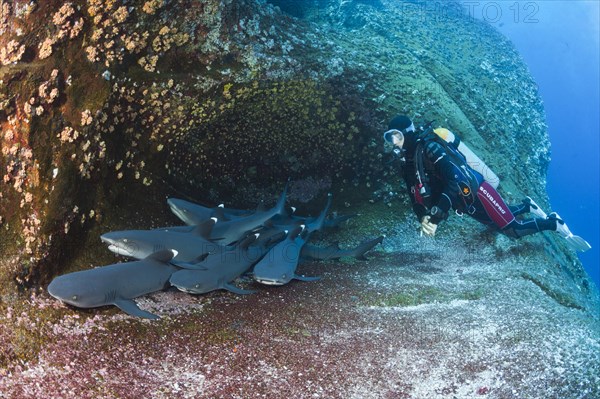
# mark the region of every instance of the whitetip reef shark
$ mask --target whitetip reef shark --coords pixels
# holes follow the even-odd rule
[[[267,221],[276,215],[285,213],[285,205],[288,186],[287,184],[277,203],[273,208],[265,211],[257,211],[248,216],[237,217],[230,220],[220,220],[214,227],[210,235],[210,240],[224,245],[228,245],[237,241],[242,237],[252,232],[263,225]],[[199,219],[188,217],[192,212],[186,208],[179,208],[183,203],[176,203],[172,201],[169,205],[174,214],[178,217],[185,223],[190,223],[195,222]]]
[[[200,270],[181,270],[174,273],[170,279],[170,284],[185,292],[193,294],[201,294],[220,289],[224,289],[237,294],[250,294],[256,291],[244,290],[233,285],[232,282],[238,277],[251,268],[253,264],[261,258],[268,250],[264,243],[258,246],[251,246],[258,238],[260,234],[256,233],[249,236],[233,247],[227,248],[223,248],[221,252],[208,257],[206,260],[192,266],[195,268],[200,266]]]
[[[113,253],[138,259],[142,259],[157,251],[164,250],[173,250],[177,252],[174,261],[193,263],[201,261],[216,245],[209,239],[217,221],[217,218],[211,218],[196,226],[180,228],[166,228],[150,230],[130,230],[109,232],[100,237],[102,241],[109,245],[108,249]]]
[[[48,287],[48,291],[51,296],[73,306],[81,308],[91,308],[109,305],[114,305],[130,315],[150,319],[156,319],[160,317],[139,308],[133,299],[140,296],[168,288],[171,275],[181,269],[169,263],[176,254],[169,250],[163,250],[152,254],[142,260],[116,264],[70,273],[56,277]]]

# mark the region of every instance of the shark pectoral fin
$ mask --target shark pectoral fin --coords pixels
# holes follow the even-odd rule
[[[205,265],[200,262],[187,262],[171,261],[171,264],[180,268],[190,270],[208,270],[208,269]]]
[[[236,294],[242,295],[246,295],[255,293],[258,291],[252,290],[245,290],[228,283],[224,284],[223,284],[222,288]]]
[[[315,276],[317,277],[312,277],[302,276],[294,274],[294,279],[306,282],[315,281],[317,281],[321,279],[321,277]]]
[[[143,310],[138,307],[134,300],[126,299],[120,299],[116,301],[115,300],[114,305],[121,309],[123,311],[130,315],[142,318],[151,319],[155,320],[160,318],[159,316]]]

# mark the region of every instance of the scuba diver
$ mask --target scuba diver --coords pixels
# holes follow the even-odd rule
[[[459,215],[467,214],[485,225],[494,226],[502,233],[513,238],[519,238],[543,231],[557,231],[574,250],[585,251],[592,247],[583,239],[571,233],[565,222],[555,212],[548,215],[528,196],[519,205],[508,206],[496,190],[500,179],[463,143],[449,130],[441,128],[432,129],[432,121],[418,132],[408,116],[398,115],[390,121],[388,129],[383,136],[385,142],[392,145],[402,164],[403,177],[409,190],[413,209],[421,225],[421,235],[434,236],[439,224],[448,218],[451,209]],[[535,217],[519,221],[514,217],[530,212]]]

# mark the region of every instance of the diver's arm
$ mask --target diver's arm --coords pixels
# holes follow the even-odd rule
[[[430,142],[425,149],[425,154],[434,165],[436,173],[440,176],[444,184],[443,190],[438,203],[434,206],[430,212],[431,218],[431,222],[437,224],[447,218],[449,212],[453,207],[460,189],[458,178],[454,171],[455,167],[450,160],[444,148],[437,142]]]
[[[411,191],[415,189],[416,182],[414,176],[414,170],[410,170],[413,168],[405,168],[404,171],[403,176],[408,192],[411,202],[413,211],[417,217],[419,222],[427,215],[427,210],[425,206],[416,201],[415,195],[413,191]]]

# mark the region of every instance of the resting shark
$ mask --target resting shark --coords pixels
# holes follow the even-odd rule
[[[132,299],[146,294],[168,288],[170,275],[181,269],[169,263],[174,256],[174,251],[164,250],[152,254],[142,260],[105,266],[93,269],[75,272],[56,277],[48,287],[49,294],[55,298],[74,306],[82,308],[90,308],[108,305],[114,305],[130,315],[150,319],[156,319],[160,317],[139,308]]]
[[[228,245],[237,241],[248,234],[263,226],[263,224],[274,216],[285,212],[285,206],[287,190],[287,184],[277,203],[274,207],[266,211],[258,211],[249,216],[237,218],[229,221],[222,221],[216,224],[211,232],[210,239],[224,245]]]
[[[273,247],[255,266],[253,272],[253,277],[257,282],[268,285],[284,285],[293,279],[297,279],[303,281],[314,281],[320,279],[319,277],[306,277],[295,274],[299,260],[299,254],[303,245],[307,241],[299,234],[303,232],[305,226],[302,225],[289,232],[287,238]]]
[[[199,262],[209,253],[215,249],[216,245],[209,238],[218,219],[212,218],[199,225],[190,227],[186,226],[182,229],[174,228],[167,228],[151,230],[131,230],[110,232],[102,235],[101,240],[109,245],[108,249],[117,254],[138,259],[142,259],[155,252],[166,249],[177,251],[174,261],[193,263]]]
[[[308,225],[302,225],[291,230],[286,240],[279,243],[272,248],[267,255],[256,264],[253,271],[255,280],[261,283],[269,285],[282,285],[287,283],[293,279],[304,281],[314,281],[319,279],[319,277],[308,277],[300,276],[295,273],[300,257],[300,252],[312,233],[323,228],[325,219],[332,202],[332,196],[330,193],[325,207],[318,218]]]
[[[278,215],[273,218],[273,223],[277,225],[307,224],[313,223],[318,217],[306,217],[294,215],[289,216],[281,215],[283,216]],[[323,228],[335,228],[339,227],[341,223],[352,218],[357,216],[357,214],[352,214],[350,215],[345,215],[335,216],[330,218],[326,218],[323,223]]]
[[[303,259],[326,260],[338,259],[342,257],[354,257],[360,260],[367,260],[365,253],[369,251],[378,244],[383,243],[384,236],[377,237],[378,238],[361,243],[355,248],[342,250],[337,243],[324,248],[317,247],[309,244],[304,245],[300,253],[300,257]]]
[[[211,217],[216,217],[223,222],[252,217],[258,220],[270,212],[270,216],[262,221],[259,225],[265,221],[276,215],[284,213],[285,200],[288,186],[287,184],[276,206],[269,211],[264,211],[260,206],[253,214],[249,211],[227,208],[220,206],[216,208],[209,208],[183,200],[172,198],[167,200],[169,206],[172,212],[182,221],[188,225],[196,225]],[[253,219],[247,219],[248,222]]]
[[[232,281],[244,273],[267,252],[268,248],[263,245],[259,246],[251,246],[259,236],[259,234],[253,234],[243,240],[236,246],[226,249],[219,253],[211,255],[204,261],[199,264],[203,268],[200,270],[181,270],[174,273],[170,279],[170,284],[185,292],[195,294],[200,294],[219,289],[224,289],[237,294],[252,294],[254,291],[240,289],[232,284]]]
[[[237,218],[251,215],[253,211],[225,208],[222,204],[215,208],[210,208],[181,199],[173,198],[169,198],[167,202],[172,212],[182,221],[187,225],[197,225],[210,218],[215,216],[222,220],[232,220]]]

